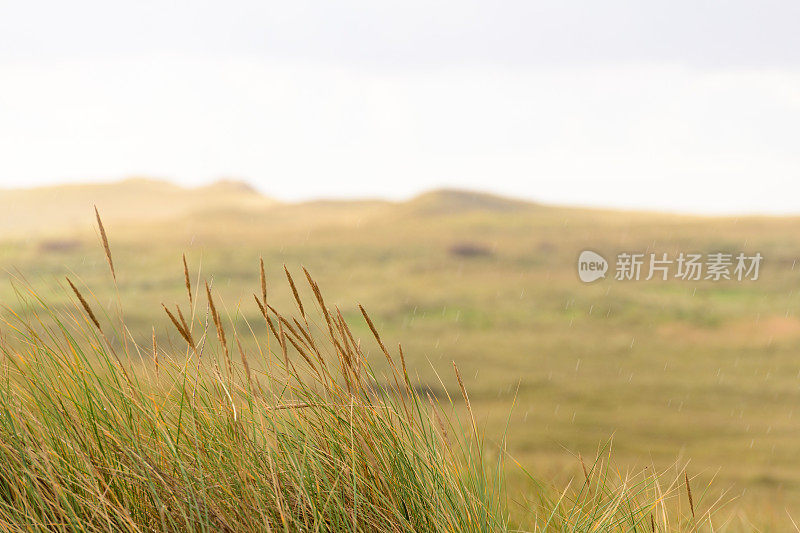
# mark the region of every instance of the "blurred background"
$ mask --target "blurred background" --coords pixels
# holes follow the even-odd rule
[[[306,265],[334,304],[355,322],[362,302],[391,342],[403,342],[414,374],[427,389],[444,396],[452,359],[458,362],[489,435],[500,435],[510,412],[509,450],[537,476],[563,483],[578,472],[577,453],[590,457],[611,437],[620,469],[685,462],[705,481],[716,477],[714,492],[737,498],[725,508],[741,523],[789,527],[788,516],[800,517],[800,420],[793,413],[800,397],[798,292],[800,215],[800,5],[793,2],[322,2],[0,2],[0,267],[7,280],[22,276],[66,306],[59,285],[68,272],[88,283],[101,305],[114,297],[93,225],[95,204],[106,221],[127,316],[137,335],[169,337],[159,306],[183,298],[182,252],[195,277],[212,279],[234,321],[258,320],[250,304],[263,255],[270,280]],[[575,260],[587,248],[612,259],[619,253],[761,253],[765,258],[758,281],[578,281]],[[20,307],[10,283],[1,284],[0,303]],[[282,282],[273,298],[289,305]]]

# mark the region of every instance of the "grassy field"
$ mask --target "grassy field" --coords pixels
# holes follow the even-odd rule
[[[550,207],[451,191],[433,192],[400,204],[376,201],[287,204],[260,202],[252,191],[240,191],[217,205],[212,198],[162,215],[141,216],[98,203],[110,234],[126,321],[134,336],[147,346],[155,322],[158,345],[185,349],[161,307],[185,301],[181,254],[185,252],[192,278],[210,280],[221,312],[241,332],[260,318],[253,300],[259,257],[264,257],[267,279],[279,281],[270,297],[278,309],[292,306],[292,295],[283,282],[283,265],[299,277],[303,264],[325,291],[327,304],[338,306],[357,338],[371,337],[356,304],[367,307],[388,347],[402,341],[412,381],[440,398],[460,393],[451,368],[455,360],[470,394],[477,423],[497,445],[508,420],[507,446],[511,456],[540,478],[559,486],[582,476],[578,454],[590,459],[612,435],[615,465],[622,470],[686,464],[699,487],[715,477],[713,488],[735,499],[720,511],[741,529],[787,530],[800,516],[800,462],[795,451],[800,438],[800,413],[793,415],[800,396],[800,325],[795,261],[800,255],[800,218],[717,218]],[[88,208],[97,192],[88,187],[72,204],[69,227],[61,226],[57,203],[39,216],[34,195],[11,198],[0,192],[0,204],[13,203],[22,220],[0,231],[0,263],[9,278],[23,277],[56,308],[74,308],[74,299],[63,290],[65,273],[89,289],[98,306],[113,311],[117,298]],[[727,282],[653,281],[623,282],[607,279],[585,286],[574,271],[578,254],[589,247],[611,259],[619,252],[759,252],[765,257],[759,281]],[[530,491],[529,482],[514,470],[508,473],[514,495]],[[10,283],[0,284],[0,301],[14,309],[20,309]],[[365,345],[365,354],[380,372],[384,360],[374,344]],[[243,335],[246,350],[254,341]]]

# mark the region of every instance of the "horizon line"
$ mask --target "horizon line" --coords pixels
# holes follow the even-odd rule
[[[637,214],[645,214],[715,218],[734,218],[741,217],[764,218],[790,218],[800,216],[800,207],[795,211],[759,211],[737,210],[713,212],[688,209],[673,209],[643,206],[617,206],[605,204],[594,204],[575,202],[550,202],[523,195],[517,195],[487,188],[462,187],[450,185],[442,185],[418,189],[412,193],[395,196],[388,195],[340,196],[317,196],[312,194],[301,198],[289,199],[274,196],[250,179],[234,176],[223,176],[193,184],[186,184],[177,179],[144,175],[131,174],[123,177],[79,180],[62,180],[25,186],[0,186],[0,192],[31,192],[39,190],[59,188],[73,188],[99,186],[112,186],[135,182],[150,183],[166,185],[189,191],[206,189],[225,185],[238,186],[251,191],[259,196],[283,205],[295,205],[320,202],[366,202],[371,201],[398,204],[406,203],[429,194],[450,192],[472,194],[490,197],[542,207],[618,212]]]

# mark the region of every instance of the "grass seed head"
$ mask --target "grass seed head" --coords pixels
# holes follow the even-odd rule
[[[69,278],[67,278],[68,283],[79,300],[83,308],[91,320],[98,330],[102,332],[102,329],[99,322],[91,308],[81,293]]]
[[[96,218],[101,236],[102,243],[108,264],[112,274],[114,281],[116,281],[115,269],[106,232],[97,208],[98,207],[94,206]]]

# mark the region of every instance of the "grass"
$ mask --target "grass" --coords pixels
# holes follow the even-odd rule
[[[72,305],[53,306],[22,278],[13,283],[18,304],[6,308],[0,344],[3,358],[0,392],[0,523],[5,531],[521,531],[692,531],[710,527],[713,507],[704,506],[685,472],[620,474],[612,467],[607,446],[590,465],[580,460],[582,475],[559,491],[544,485],[509,458],[505,432],[496,443],[488,440],[476,417],[463,375],[452,362],[457,394],[453,397],[442,379],[438,391],[410,377],[402,347],[389,349],[363,306],[358,310],[371,338],[359,338],[337,306],[327,305],[314,278],[303,270],[305,289],[285,270],[291,297],[285,311],[274,308],[262,260],[258,285],[251,299],[257,318],[249,319],[239,307],[232,314],[214,298],[213,281],[194,279],[184,255],[184,302],[163,306],[165,318],[183,343],[159,342],[154,328],[148,345],[127,326],[121,296],[102,306],[80,282],[67,279]],[[510,492],[506,475],[511,468],[528,479],[528,491]],[[98,216],[101,239],[115,287],[118,275],[104,228]],[[375,371],[366,343],[371,343],[384,371]]]
[[[496,454],[503,434],[509,455],[558,491],[584,476],[577,457],[595,458],[599,444],[614,436],[614,464],[624,473],[655,469],[677,479],[674,463],[687,465],[695,487],[711,486],[708,501],[734,498],[715,515],[729,530],[791,531],[800,520],[800,457],[796,452],[800,431],[796,410],[800,397],[797,355],[800,345],[798,274],[800,270],[800,217],[698,217],[525,205],[510,210],[491,202],[484,208],[479,198],[470,205],[429,197],[422,202],[319,202],[258,208],[201,209],[165,220],[144,215],[132,220],[114,203],[97,202],[109,234],[117,275],[117,286],[112,283],[90,200],[80,207],[80,227],[54,223],[62,208],[52,203],[37,209],[38,196],[31,194],[31,202],[12,209],[21,226],[39,228],[18,234],[0,221],[0,269],[10,277],[21,274],[57,314],[72,310],[77,301],[62,276],[70,275],[105,324],[102,311],[123,302],[125,323],[139,346],[151,346],[154,325],[158,347],[178,349],[183,342],[161,307],[187,302],[181,250],[185,252],[192,283],[207,277],[221,316],[239,331],[244,350],[255,360],[259,350],[247,324],[264,323],[251,295],[260,292],[258,260],[263,255],[271,305],[280,310],[297,308],[282,265],[295,272],[298,290],[313,300],[298,266],[305,265],[325,291],[326,303],[339,307],[355,338],[373,338],[356,304],[366,307],[386,346],[402,343],[411,380],[447,405],[446,391],[455,391],[454,415],[465,421],[467,415],[451,365],[455,359],[469,393],[476,421],[487,438],[486,454]],[[618,282],[608,280],[582,285],[574,272],[575,259],[587,247],[609,258],[624,250],[667,252],[733,250],[764,254],[762,277],[756,282]],[[536,501],[537,490],[529,477],[516,467],[506,469],[510,514],[517,515],[519,494]],[[389,365],[374,342],[363,342],[362,349],[379,377]],[[0,301],[22,315],[23,310],[9,284],[0,280]],[[471,256],[452,252],[465,244],[490,252]],[[205,327],[205,296],[199,291],[197,324]],[[137,373],[152,362],[148,356],[130,361]]]

